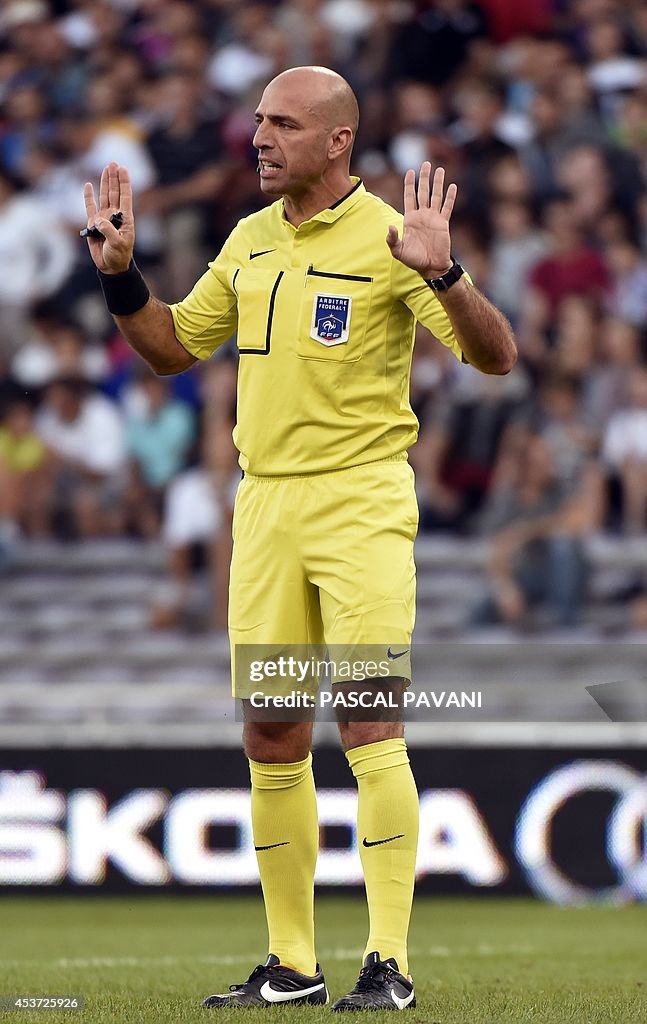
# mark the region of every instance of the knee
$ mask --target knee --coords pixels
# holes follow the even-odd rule
[[[389,739],[402,738],[404,734],[404,727],[402,722],[339,722],[338,725],[342,747],[345,752],[354,748]]]
[[[342,706],[336,709],[338,727],[342,746],[345,752],[353,748],[386,740],[404,737],[404,728],[402,720],[403,706],[403,697],[406,680],[401,677],[390,677],[377,689],[374,685],[374,680],[362,680],[346,683],[336,683],[335,688],[346,694],[348,700],[355,696],[364,697],[368,691],[370,698],[377,694],[388,697],[388,706],[380,705],[362,704],[358,707],[352,704],[347,708]],[[363,709],[372,707],[374,711],[368,712]]]
[[[244,729],[244,747],[246,756],[250,759],[262,763],[288,764],[304,760],[310,751],[312,738],[312,727],[310,723],[278,723],[246,722]]]

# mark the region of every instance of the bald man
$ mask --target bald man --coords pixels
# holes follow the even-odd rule
[[[247,645],[288,655],[292,645],[326,644],[330,651],[372,651],[389,678],[367,678],[369,695],[388,687],[400,697],[410,678],[410,648],[415,612],[414,542],[418,516],[408,449],[416,440],[418,425],[407,398],[416,320],[422,322],[456,357],[489,374],[507,374],[517,355],[509,323],[469,281],[451,254],[449,224],[457,186],[444,187],[444,170],[426,164],[404,176],[404,218],[366,190],[348,171],[358,123],[358,104],[347,82],[329,69],[310,67],[286,71],[267,85],[257,109],[255,137],[261,191],[277,201],[240,222],[189,296],[171,307],[151,295],[133,260],[134,226],[128,170],[111,163],[102,174],[98,207],[90,184],[85,190],[91,251],[110,312],[129,343],[159,375],[181,373],[235,335],[239,351],[238,410],[234,437],[244,475],[236,498],[229,609],[234,694],[244,700],[244,747],[250,764],[253,830],[269,933],[269,956],[244,982],[204,1001],[208,1007],[328,1003],[328,990],[315,953],[313,899],[319,830],[312,767],[312,721],[259,720],[250,711],[257,686],[249,681]],[[408,759],[402,722],[367,713],[363,722],[342,714],[339,725],[342,744],[358,787],[358,836],[369,910],[369,934],[359,979],[353,989],[334,1003],[333,1010],[413,1008],[415,995],[407,957],[407,935],[413,894],[418,828],[418,798]],[[123,215],[120,228],[109,220],[117,211]],[[332,668],[337,693],[345,685]]]

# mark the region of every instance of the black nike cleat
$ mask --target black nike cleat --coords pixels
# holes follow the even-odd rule
[[[333,1011],[380,1010],[400,1010],[416,1007],[416,1000],[412,979],[399,973],[397,962],[393,957],[381,962],[378,951],[366,955],[357,983],[352,991],[335,1002],[332,1007]]]
[[[265,963],[256,967],[246,982],[229,986],[229,993],[211,995],[204,1000],[202,1006],[208,1008],[231,1007],[255,1007],[282,1004],[300,1005],[309,1004],[325,1004],[330,1001],[323,974],[318,964],[315,976],[308,976],[281,965],[278,957],[270,953]]]

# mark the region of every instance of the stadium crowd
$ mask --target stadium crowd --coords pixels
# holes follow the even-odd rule
[[[196,544],[208,545],[224,594],[231,509],[238,473],[230,434],[235,410],[236,347],[232,341],[208,363],[174,380],[154,378],[132,354],[107,315],[79,228],[86,223],[81,188],[111,159],[129,167],[136,197],[137,259],[156,295],[173,302],[187,293],[239,218],[260,207],[252,117],[262,84],[285,67],[313,63],[331,66],[347,77],[358,96],[362,115],[353,168],[371,190],[400,209],[403,172],[429,158],[460,185],[451,231],[455,255],[480,287],[509,317],[517,333],[520,361],[507,378],[489,378],[454,360],[425,330],[418,329],[410,397],[421,424],[420,442],[411,452],[419,486],[421,529],[491,537],[490,590],[474,608],[474,622],[522,620],[527,606],[544,597],[562,625],[576,621],[587,583],[584,538],[602,530],[628,536],[644,533],[647,520],[647,4],[640,0],[482,0],[263,0],[9,0],[0,6],[0,556],[8,558],[17,535],[73,537],[123,535],[165,539],[176,579],[190,576]]]

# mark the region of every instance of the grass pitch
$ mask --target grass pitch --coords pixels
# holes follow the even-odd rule
[[[0,995],[82,995],[87,1003],[83,1012],[19,1011],[0,1013],[0,1019],[20,1024],[64,1024],[165,1024],[214,1020],[273,1024],[332,1024],[358,1015],[332,1016],[329,1008],[274,1007],[251,1011],[205,1011],[200,1006],[201,997],[244,979],[265,955],[265,928],[260,899],[206,895],[201,898],[7,898],[0,900]],[[416,899],[411,932],[411,970],[415,977],[418,1006],[403,1017],[410,1024],[484,1024],[492,1022],[548,1024],[628,1024],[647,1021],[647,907],[562,909],[526,900]],[[353,986],[359,968],[366,926],[365,904],[359,898],[320,898],[317,904],[318,949],[333,1000]],[[392,1013],[371,1013],[370,1021],[396,1020]]]

